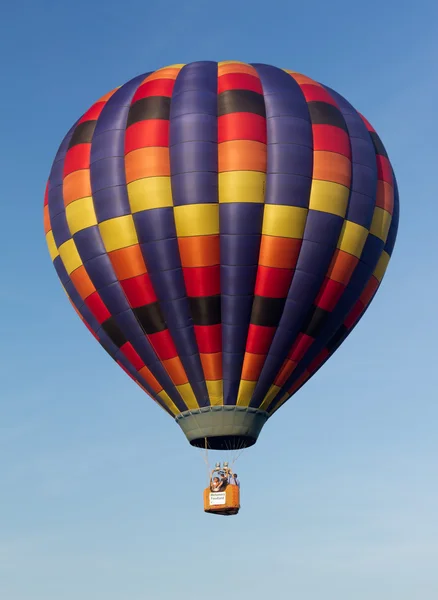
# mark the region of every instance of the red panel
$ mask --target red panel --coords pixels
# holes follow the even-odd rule
[[[359,299],[353,308],[348,315],[344,322],[344,324],[349,330],[354,325],[363,312],[365,307],[363,303],[362,303]]]
[[[48,204],[48,190],[49,182],[47,181],[45,189],[44,200],[44,206],[47,206]]]
[[[321,365],[329,356],[329,352],[327,349],[323,349],[315,358],[309,365],[307,370],[311,373],[315,372]]]
[[[314,339],[306,334],[300,333],[294,343],[291,349],[288,354],[288,358],[293,361],[298,363],[302,359],[304,355],[313,343]]]
[[[316,101],[325,102],[334,106],[338,107],[336,102],[329,93],[329,92],[320,86],[316,85],[308,84],[302,84],[300,86],[303,93],[307,102]]]
[[[377,154],[376,156],[378,176],[378,179],[385,181],[392,185],[393,183],[392,171],[391,166],[389,161],[386,157]]]
[[[255,295],[266,297],[279,298],[286,298],[294,271],[290,269],[281,269],[259,265],[257,273],[257,276],[255,288]]]
[[[162,96],[171,97],[175,81],[174,79],[164,79],[156,79],[143,83],[137,90],[134,95],[132,100],[132,104],[141,99],[146,97],[157,96]]]
[[[373,296],[377,290],[379,286],[379,282],[375,276],[371,276],[370,280],[367,283],[360,297],[360,299],[366,307],[370,303]]]
[[[328,278],[325,278],[324,282],[318,295],[316,299],[315,304],[319,307],[327,311],[331,312],[335,307],[346,287],[341,283]]]
[[[249,90],[263,94],[263,89],[260,80],[255,76],[245,73],[228,73],[218,77],[218,94],[219,94],[225,91],[234,89]]]
[[[123,280],[120,283],[132,308],[136,308],[157,301],[157,297],[154,291],[149,275],[146,273],[136,277]]]
[[[87,143],[85,144],[79,144],[72,147],[66,154],[64,163],[63,168],[63,176],[64,178],[71,173],[78,170],[84,169],[88,169],[90,166],[91,143]]]
[[[170,334],[169,330],[164,330],[164,331],[152,334],[150,334],[147,336],[160,360],[164,360],[172,358],[178,355],[173,341]]]
[[[276,330],[276,327],[268,327],[251,324],[249,326],[246,347],[246,352],[257,354],[267,354]]]
[[[169,120],[155,119],[148,120],[137,122],[127,128],[125,138],[125,155],[136,149],[147,147],[167,147],[169,142]]]
[[[138,371],[144,366],[144,362],[133,347],[130,342],[126,342],[125,344],[120,347],[120,350],[129,361],[134,367]]]
[[[79,121],[78,124],[88,121],[93,120],[97,120],[99,117],[106,103],[106,101],[99,101],[92,105],[84,114]]]
[[[218,143],[234,140],[249,140],[258,141],[267,144],[266,121],[265,117],[251,113],[237,112],[218,117]]]
[[[220,294],[220,265],[213,265],[215,266],[199,267],[187,267],[183,268],[186,289],[188,297],[211,296]]]
[[[97,291],[86,298],[85,303],[97,320],[101,324],[111,317],[111,315],[106,306],[100,297]]]
[[[221,352],[222,347],[221,324],[206,326],[199,326],[195,325],[194,328],[199,351],[201,353],[214,353]]]
[[[351,152],[349,138],[347,133],[338,127],[330,125],[316,124],[318,125],[312,125],[314,151],[327,151],[339,153],[351,159]]]

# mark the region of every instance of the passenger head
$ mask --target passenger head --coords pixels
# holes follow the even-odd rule
[[[214,477],[213,481],[216,483],[220,480],[219,479],[218,477]]]

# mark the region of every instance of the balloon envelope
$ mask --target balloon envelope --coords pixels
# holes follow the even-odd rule
[[[384,146],[372,126],[341,95],[303,75],[271,66],[227,61],[174,65],[136,77],[100,99],[72,126],[57,152],[47,186],[44,210],[46,240],[59,279],[78,314],[101,345],[141,388],[179,423],[192,445],[228,448],[252,445],[267,419],[313,375],[347,337],[368,306],[380,284],[394,246],[398,223],[398,196],[395,177]]]

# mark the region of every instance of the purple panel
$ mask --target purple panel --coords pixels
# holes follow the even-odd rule
[[[227,238],[224,242],[220,259],[222,265],[232,265],[234,260],[238,260],[240,265],[254,265],[254,258],[258,255],[260,244],[260,235],[244,235],[240,236],[223,234],[223,238]]]
[[[190,141],[196,141],[217,142],[217,119],[216,115],[198,114],[186,114],[172,120],[172,127],[169,134],[170,142],[170,147],[177,144]]]
[[[58,248],[62,244],[68,240],[72,237],[66,219],[65,212],[60,212],[55,216],[51,217],[51,225],[54,237],[55,242]]]
[[[304,272],[319,278],[320,287],[321,286],[331,261],[337,243],[328,237],[326,238],[329,243],[324,244],[322,243],[312,242],[308,240],[303,240],[300,253],[296,267],[296,271],[295,275],[300,271]],[[292,290],[294,281],[292,279],[292,284],[290,290]]]
[[[217,116],[217,98],[216,89],[214,92],[197,89],[172,94],[172,98],[170,112],[170,119],[177,118],[183,115],[190,114],[208,114],[213,116]],[[177,76],[183,78],[185,73],[180,72],[181,73]]]
[[[175,206],[202,203],[218,203],[218,184],[216,172],[191,171],[172,176],[172,186],[173,202]],[[214,146],[215,150],[215,154],[217,154],[217,146]]]
[[[309,148],[313,147],[312,138],[313,140],[312,126],[309,120],[309,117],[305,120],[285,114],[286,115],[274,117],[269,116],[267,121],[268,133],[268,140],[269,144],[286,144],[295,143]]]
[[[244,235],[261,234],[264,206],[263,204],[241,202],[243,203],[228,203],[220,204],[219,208],[221,247],[221,255],[223,245],[230,242],[227,234]],[[239,260],[237,256],[235,264],[239,264]]]
[[[63,186],[59,185],[48,190],[48,195],[49,199],[48,203],[50,220],[53,228],[53,221],[55,217],[60,214],[65,214],[65,209],[63,195]],[[53,233],[55,234],[55,230]]]
[[[248,326],[244,324],[240,325],[226,323],[222,323],[222,329],[224,343],[223,348],[223,352],[241,354],[245,352],[246,342],[248,330]]]
[[[344,220],[343,218],[333,214],[310,209],[308,213],[304,235],[304,239],[317,243],[320,243],[326,239],[330,240],[334,243],[333,247],[336,247],[339,236]]]
[[[160,268],[154,271],[149,273],[154,290],[160,302],[161,307],[161,299],[173,300],[186,297],[186,293],[184,279],[182,269],[180,268],[161,272]],[[146,265],[149,272],[148,261],[146,257]],[[142,245],[142,250],[148,246]]]
[[[222,296],[221,301],[222,326],[226,324],[232,325],[237,323],[243,323],[247,315],[251,313],[253,301],[253,292],[249,295],[239,297],[237,303],[235,296]]]
[[[73,237],[78,251],[84,264],[88,262],[89,260],[98,256],[106,254],[106,250],[104,245],[97,225],[82,230],[76,233]]]
[[[311,177],[306,177],[294,174],[276,173],[270,173],[266,185],[266,204],[279,204],[307,208],[309,204],[309,200],[312,181]]]
[[[224,296],[246,296],[254,293],[255,284],[258,266],[257,265],[247,265],[240,266],[232,265],[221,265],[220,269],[221,287]],[[237,299],[234,301],[238,302],[240,300]]]
[[[313,166],[313,149],[293,143],[281,144],[270,144],[268,148],[268,155],[267,166],[268,178],[270,173],[282,173],[298,175],[311,178]]]
[[[146,210],[133,214],[133,217],[138,238],[140,243],[145,243],[150,241],[176,237],[176,232],[172,207],[161,208]]]
[[[130,306],[127,300],[122,288],[118,281],[100,289],[99,290],[99,294],[102,300],[112,315],[116,315],[117,314],[125,311],[130,310]]]
[[[93,162],[90,166],[90,171],[93,197],[95,192],[104,189],[116,186],[121,186],[126,185],[125,170],[125,162],[124,157],[116,156],[111,156]],[[126,201],[129,207],[129,203],[126,188],[125,189]],[[100,221],[100,214],[98,218]]]
[[[143,253],[147,257],[148,261],[147,267],[149,274],[161,271],[180,269],[181,265],[179,251],[178,242],[176,238],[167,239],[150,242],[141,245]]]
[[[110,219],[131,214],[130,204],[126,202],[126,186],[123,185],[105,188],[98,191],[93,191],[93,199],[96,215],[100,223],[101,222]]]
[[[116,283],[118,280],[115,274],[110,260],[107,254],[103,254],[91,259],[84,263],[87,272],[96,289],[99,290],[112,283]],[[116,312],[120,312],[124,309],[122,308]]]
[[[192,324],[192,319],[189,305],[187,302],[186,297],[174,300],[159,302],[163,312],[166,316],[167,325],[170,331],[176,328],[186,327]]]
[[[218,151],[217,144],[212,142],[192,141],[187,141],[178,146],[176,145],[170,150],[171,162],[171,168],[172,176],[194,171],[211,172],[217,176],[217,168],[218,162],[217,153]]]
[[[66,289],[68,287],[66,286],[70,283],[70,279],[68,274],[65,268],[60,256],[59,255],[54,259],[53,264],[54,266],[58,276],[61,282]],[[70,285],[73,287],[73,284]]]

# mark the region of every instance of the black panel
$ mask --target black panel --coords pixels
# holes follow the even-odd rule
[[[329,341],[327,345],[327,350],[331,353],[335,351],[339,346],[342,342],[348,331],[347,327],[343,324],[336,332]]]
[[[308,107],[312,124],[316,125],[316,124],[336,126],[348,132],[346,124],[343,116],[339,109],[333,105],[322,101],[312,101],[308,103]]]
[[[313,307],[309,314],[307,319],[303,326],[301,331],[307,335],[311,337],[316,338],[321,330],[325,323],[327,318],[331,313],[319,307]]]
[[[169,97],[161,96],[152,96],[141,99],[133,104],[130,108],[127,123],[127,128],[134,123],[145,120],[156,119],[168,120],[170,115],[170,103],[171,99]]]
[[[189,301],[192,317],[195,325],[205,326],[219,324],[221,321],[221,295],[214,295],[216,296],[200,297],[189,297]]]
[[[286,298],[274,298],[258,296],[255,296],[253,302],[251,318],[251,324],[269,327],[276,327],[280,320],[285,304]]]
[[[125,344],[127,340],[113,317],[111,317],[102,324],[102,328],[109,337],[118,348],[119,348]]]
[[[87,143],[91,143],[97,121],[95,120],[90,120],[79,124],[76,128],[73,134],[69,144],[68,149],[78,144]]]
[[[264,98],[262,94],[249,90],[241,90],[235,89],[225,91],[218,95],[218,116],[224,115],[237,112],[246,112],[256,114],[265,117],[266,113]]]
[[[380,138],[376,132],[369,132],[375,149],[376,153],[385,157],[388,158],[388,156],[385,148]]]
[[[158,302],[155,302],[133,309],[133,312],[146,334],[153,334],[165,330],[167,327]]]

